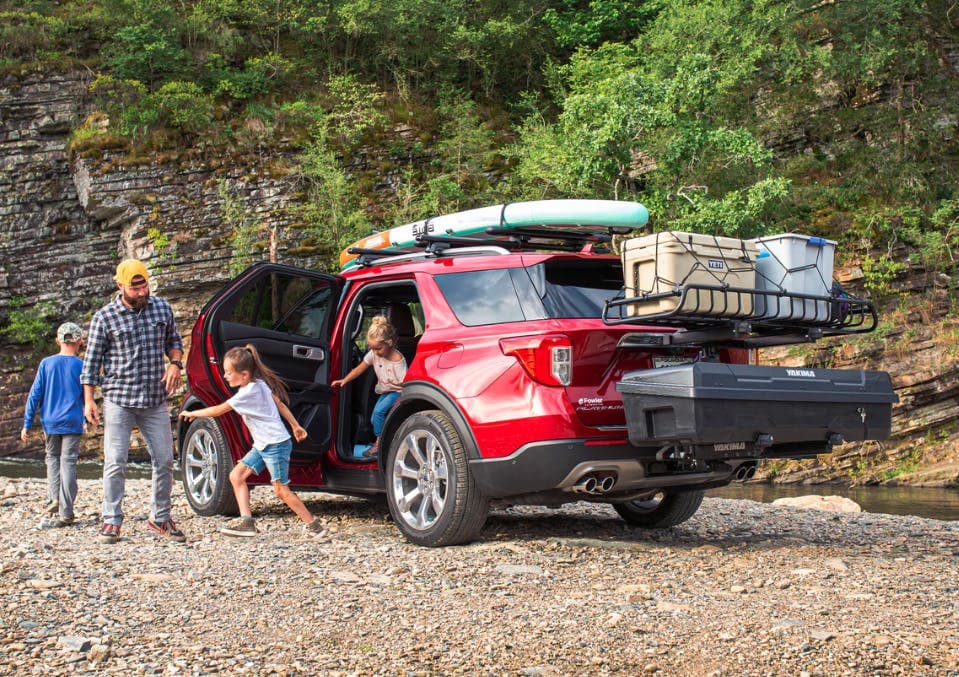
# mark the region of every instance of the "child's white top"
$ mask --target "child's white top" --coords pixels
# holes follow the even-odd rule
[[[236,394],[227,401],[230,405],[241,417],[252,435],[254,448],[261,450],[268,445],[286,441],[291,437],[285,426],[273,399],[272,392],[266,383],[260,379],[255,379],[248,384],[239,388]]]
[[[387,359],[370,350],[364,357],[365,362],[373,366],[377,377],[377,383],[374,390],[377,394],[402,391],[401,385],[407,373],[407,365],[406,360],[399,351],[394,351],[402,357],[399,361],[394,362]]]

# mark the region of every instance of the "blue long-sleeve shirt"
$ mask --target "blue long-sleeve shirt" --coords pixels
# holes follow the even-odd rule
[[[83,391],[80,378],[83,362],[79,357],[68,355],[52,355],[42,360],[38,368],[36,376],[28,396],[24,417],[24,427],[28,429],[32,427],[34,416],[39,408],[41,426],[46,434],[79,434],[83,432],[84,416],[83,412],[84,402]]]

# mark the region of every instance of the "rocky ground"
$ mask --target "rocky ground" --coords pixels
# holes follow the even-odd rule
[[[96,543],[99,483],[81,480],[78,525],[63,529],[37,529],[44,497],[44,480],[0,480],[0,674],[430,674],[553,675],[637,674],[698,675],[959,675],[959,523],[917,518],[804,510],[708,497],[694,519],[669,531],[652,533],[626,527],[608,507],[576,504],[555,510],[520,508],[493,512],[479,542],[461,547],[426,549],[408,544],[391,524],[384,505],[323,494],[303,494],[306,503],[327,524],[327,537],[311,538],[266,489],[253,491],[261,536],[235,540],[216,533],[222,519],[192,516],[177,486],[175,512],[190,541],[186,545],[161,541],[145,529],[149,481],[129,480],[122,541],[114,546]]]

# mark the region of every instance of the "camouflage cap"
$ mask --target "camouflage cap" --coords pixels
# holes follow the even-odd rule
[[[71,322],[67,322],[60,325],[57,330],[57,339],[62,342],[73,343],[79,341],[84,337],[84,333],[81,327],[75,323]]]

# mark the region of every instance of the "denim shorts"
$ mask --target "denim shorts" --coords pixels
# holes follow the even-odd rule
[[[283,442],[267,445],[263,450],[251,449],[240,461],[256,474],[261,473],[265,468],[269,470],[271,481],[286,485],[290,483],[288,474],[292,447],[292,438]]]

